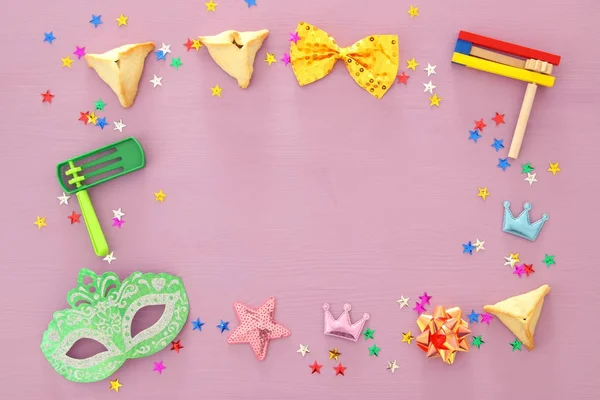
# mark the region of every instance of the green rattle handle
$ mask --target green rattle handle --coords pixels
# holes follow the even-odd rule
[[[102,230],[88,193],[86,190],[81,190],[76,193],[84,219],[94,250],[96,255],[102,257],[107,255],[109,250],[108,245]]]

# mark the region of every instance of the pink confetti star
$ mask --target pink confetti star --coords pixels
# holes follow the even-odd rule
[[[162,374],[162,371],[167,368],[163,365],[163,361],[159,361],[161,362],[154,362],[154,366],[153,371],[156,371],[160,373],[158,374]]]
[[[85,56],[85,47],[82,47],[76,46],[76,50],[72,53],[75,55],[80,59],[84,56]]]
[[[284,67],[285,66],[289,65],[291,61],[290,56],[289,54],[285,53],[284,52],[284,56],[279,60],[282,61],[284,63]]]
[[[412,309],[418,312],[418,315],[426,311],[426,310],[421,303],[417,302],[416,301],[416,306]]]
[[[526,273],[525,268],[523,264],[519,265],[515,265],[515,270],[514,268],[513,274],[515,274],[519,276],[520,279],[524,273],[525,274]]]
[[[480,323],[485,323],[489,325],[491,320],[494,318],[492,315],[486,312],[481,314],[481,319]]]
[[[118,226],[116,227],[121,228],[122,224],[126,222],[126,221],[123,220],[115,217],[114,219],[113,217],[113,225],[111,226]]]
[[[430,305],[430,299],[433,297],[427,295],[427,292],[423,292],[425,293],[421,296],[419,296],[420,301],[421,299],[421,304],[426,305]]]
[[[297,31],[293,33],[290,33],[290,37],[289,41],[292,42],[294,42],[296,45],[298,40],[299,42],[300,38]]]

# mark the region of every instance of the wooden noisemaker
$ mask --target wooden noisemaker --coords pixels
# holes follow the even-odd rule
[[[493,39],[464,31],[460,31],[451,62],[471,68],[515,79],[527,82],[527,87],[515,129],[508,156],[516,160],[519,154],[538,85],[549,87],[554,85],[555,79],[552,75],[553,66],[559,66],[561,57],[557,55]]]

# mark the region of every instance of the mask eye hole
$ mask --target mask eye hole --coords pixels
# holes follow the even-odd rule
[[[153,326],[157,322],[158,322],[164,313],[165,309],[164,303],[159,305],[151,305],[143,307],[137,311],[132,321],[130,334],[133,339],[141,332]]]
[[[103,344],[95,340],[87,338],[83,338],[76,341],[71,347],[66,354],[69,357],[74,359],[83,360],[87,359],[108,350]]]

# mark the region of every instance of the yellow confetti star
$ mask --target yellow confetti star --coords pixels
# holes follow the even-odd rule
[[[128,17],[127,17],[122,14],[120,14],[120,15],[116,20],[118,23],[118,27],[121,27],[123,25],[127,26],[127,23]]]
[[[221,97],[222,88],[220,88],[218,84],[215,87],[211,88],[212,92],[212,96],[216,96]]]
[[[551,163],[551,162],[549,163],[550,167],[547,171],[552,173],[554,176],[559,172],[561,172],[558,161],[557,163]]]
[[[437,94],[434,94],[434,96],[429,98],[430,102],[430,107],[435,105],[435,106],[439,107],[441,102],[442,98],[438,97]]]
[[[269,67],[272,63],[276,63],[277,61],[274,54],[268,53],[266,53],[266,58],[267,59],[263,60],[269,64]]]
[[[341,356],[341,353],[337,351],[339,350],[336,348],[332,349],[334,350],[329,350],[329,357],[330,361],[332,359],[338,360],[338,357]]]
[[[489,196],[490,196],[490,192],[489,192],[487,187],[483,187],[485,188],[478,188],[479,192],[477,196],[483,198],[481,199],[486,200],[486,197]]]
[[[193,43],[191,47],[195,49],[197,52],[203,45],[200,39],[197,39],[192,41]]]
[[[406,342],[410,345],[412,340],[414,340],[414,338],[409,330],[407,333],[402,333],[403,339],[402,337],[402,342]]]
[[[71,65],[74,60],[69,57],[71,56],[68,56],[64,58],[61,58],[62,63],[62,67],[66,67],[71,68]]]
[[[211,0],[207,3],[204,3],[206,7],[206,10],[207,12],[210,11],[216,12],[216,7],[218,4],[219,3],[214,3],[213,0]]]
[[[516,262],[520,262],[519,255],[520,257],[520,253],[515,253],[517,254],[510,253],[510,258],[516,261]]]
[[[41,217],[37,216],[37,220],[33,223],[38,226],[38,230],[40,230],[43,226],[47,226],[46,221],[46,217]]]
[[[94,112],[91,112],[88,116],[88,120],[87,124],[91,124],[96,125],[97,123],[97,117]]]
[[[113,390],[118,393],[120,387],[123,386],[119,381],[117,378],[115,381],[110,381],[110,386],[109,391],[112,390]]]
[[[419,16],[419,8],[412,5],[410,5],[410,7],[408,11],[406,12],[410,14],[411,19],[416,16]]]
[[[154,193],[155,197],[155,201],[159,202],[164,202],[167,196],[168,195],[161,190],[163,189],[160,189],[159,192],[156,192]]]
[[[416,71],[416,67],[420,64],[418,63],[417,63],[414,57],[410,60],[406,60],[407,65],[407,69],[411,69],[414,71]]]

